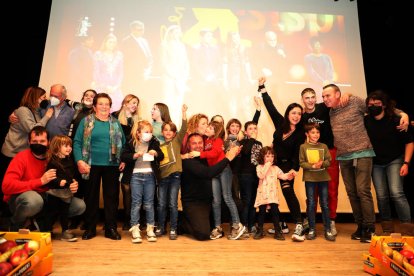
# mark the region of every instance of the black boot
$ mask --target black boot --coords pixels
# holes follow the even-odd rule
[[[351,235],[351,239],[356,240],[360,240],[362,235],[362,225],[360,224],[358,224],[357,230],[353,233]]]
[[[362,243],[370,243],[371,241],[371,237],[375,235],[375,226],[363,226],[362,229],[362,233],[360,241]]]
[[[262,239],[264,235],[263,228],[263,226],[259,226],[257,229],[255,234],[254,235],[254,239]]]
[[[279,227],[277,227],[275,228],[274,239],[279,240],[285,240],[285,238],[282,232],[282,229]]]
[[[131,204],[131,200],[132,202],[131,196],[131,192],[129,184],[121,184],[121,187],[123,196],[124,216],[124,222],[122,228],[122,230],[127,231],[130,229],[130,224]]]

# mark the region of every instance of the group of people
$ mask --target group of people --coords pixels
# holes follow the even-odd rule
[[[280,189],[285,199],[295,226],[292,237],[293,241],[313,240],[317,237],[315,212],[318,199],[321,207],[325,240],[335,242],[337,231],[335,223],[340,169],[357,227],[351,238],[369,243],[375,231],[374,201],[371,192],[371,177],[375,188],[383,233],[394,232],[390,200],[394,203],[404,234],[413,234],[409,204],[403,192],[403,177],[407,175],[414,148],[412,133],[406,132],[409,117],[397,108],[382,90],[370,93],[365,101],[357,96],[342,94],[338,85],[330,84],[323,87],[323,103],[316,103],[316,92],[310,87],[301,92],[303,104],[291,103],[282,116],[265,87],[266,77],[260,77],[258,90],[275,128],[271,145],[264,145],[257,139],[261,105],[259,100],[252,120],[243,124],[235,117],[225,123],[223,117],[217,115],[210,119],[204,114],[196,113],[187,120],[187,106],[183,105],[181,110],[182,118],[180,131],[171,120],[168,106],[162,103],[155,103],[151,111],[151,120],[143,120],[138,116],[139,98],[132,94],[125,96],[119,110],[111,113],[112,99],[107,93],[98,93],[94,90],[85,90],[80,103],[66,99],[66,88],[60,84],[52,85],[50,92],[50,99],[46,101],[46,91],[39,87],[30,87],[25,91],[20,106],[9,118],[11,125],[2,147],[2,193],[11,213],[11,230],[28,227],[33,223],[42,231],[53,231],[54,222],[59,219],[62,231],[61,240],[76,241],[77,237],[71,230],[70,221],[83,220],[83,241],[96,237],[99,219],[100,191],[102,184],[105,238],[121,240],[117,225],[120,186],[122,190],[125,222],[122,229],[130,231],[132,243],[142,243],[141,231],[145,229],[147,241],[151,242],[168,233],[169,239],[176,240],[179,233],[188,234],[199,240],[213,240],[224,236],[222,224],[222,200],[228,208],[230,216],[230,231],[227,237],[231,240],[248,238],[251,233],[255,239],[262,239],[266,232],[264,228],[266,213],[270,213],[273,229],[267,229],[278,240],[284,240],[283,218],[279,211]],[[302,215],[299,201],[293,185],[301,167],[305,184],[308,228]],[[178,219],[178,206],[181,198],[182,216]]]

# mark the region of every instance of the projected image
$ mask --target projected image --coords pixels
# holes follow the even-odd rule
[[[313,87],[317,92],[320,101],[323,84],[333,83],[349,88],[354,95],[364,94],[365,82],[351,74],[349,68],[352,59],[352,74],[363,75],[361,55],[353,49],[360,47],[358,31],[347,29],[346,23],[355,19],[347,14],[319,12],[298,12],[288,7],[279,8],[269,3],[267,7],[256,7],[249,1],[237,1],[224,8],[222,3],[216,8],[199,6],[164,4],[151,4],[146,0],[127,4],[110,1],[99,2],[99,6],[78,1],[53,2],[48,36],[41,77],[41,85],[47,87],[56,82],[64,82],[71,98],[79,100],[83,91],[89,88],[108,93],[113,101],[112,110],[118,110],[125,94],[136,94],[141,100],[141,116],[147,119],[150,115],[149,108],[156,102],[164,102],[169,106],[173,121],[180,122],[181,104],[187,103],[190,113],[204,113],[210,116],[220,113],[226,120],[237,118],[243,121],[251,120],[255,110],[254,99],[256,95],[258,76],[267,76],[267,86],[277,107],[282,111],[292,102],[300,102],[300,91],[306,87]]]

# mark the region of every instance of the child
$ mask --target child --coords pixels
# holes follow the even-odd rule
[[[72,151],[72,140],[68,136],[62,135],[55,135],[50,143],[47,158],[48,162],[46,170],[52,169],[56,169],[56,178],[45,185],[49,187],[48,194],[48,206],[50,206],[50,210],[47,210],[46,213],[53,213],[57,211],[59,214],[62,231],[61,240],[72,242],[77,241],[76,236],[69,229],[69,223],[68,216],[69,208],[73,195],[69,188],[70,183],[74,182],[74,178],[76,167],[71,155]],[[48,223],[47,227],[52,227],[53,221],[52,217],[47,216]]]
[[[158,225],[155,234],[158,236],[162,236],[165,232],[165,226],[167,214],[167,207],[170,207],[170,225],[169,240],[177,240],[178,208],[178,195],[180,187],[182,168],[182,163],[180,151],[181,149],[181,144],[187,130],[187,123],[186,112],[188,108],[185,104],[182,107],[182,124],[177,136],[177,128],[175,124],[171,122],[164,122],[162,128],[162,134],[166,142],[160,146],[164,154],[164,158],[160,163],[160,167],[161,179],[158,188],[158,204],[157,208],[158,218]]]
[[[331,231],[331,227],[328,204],[328,183],[330,177],[327,171],[331,161],[331,156],[328,148],[326,144],[318,142],[320,135],[320,126],[316,123],[309,123],[304,126],[305,133],[308,141],[300,146],[299,159],[300,166],[303,168],[303,179],[305,182],[307,201],[307,208],[309,223],[309,232],[306,238],[310,240],[316,239],[315,220],[315,205],[314,200],[315,188],[317,188],[320,196],[320,207],[321,207],[325,233],[325,239],[329,241],[335,241],[335,237]]]
[[[239,175],[238,176],[240,187],[240,197],[243,204],[243,208],[241,214],[242,223],[248,226],[248,231],[252,233],[256,230],[254,230],[256,211],[254,207],[254,202],[256,197],[256,193],[258,185],[258,180],[256,171],[257,161],[262,145],[260,141],[256,140],[258,132],[257,129],[257,123],[253,121],[249,121],[244,124],[245,134],[245,138],[239,142],[242,147],[240,157],[240,162],[238,171]]]
[[[266,209],[270,209],[271,218],[275,228],[274,238],[278,240],[285,240],[284,236],[283,236],[279,222],[279,212],[278,207],[279,203],[278,186],[278,179],[287,180],[293,179],[293,175],[288,173],[284,173],[281,169],[274,164],[275,158],[273,149],[267,146],[260,149],[260,154],[257,160],[259,164],[256,168],[257,174],[259,181],[256,198],[254,206],[255,208],[259,207],[258,222],[258,228],[254,236],[254,239],[261,239],[264,235],[263,227],[266,213]]]
[[[132,171],[132,177],[130,182],[132,199],[131,210],[131,227],[129,230],[132,236],[132,243],[141,243],[142,239],[140,233],[139,223],[140,215],[140,209],[142,204],[146,213],[147,229],[146,227],[147,240],[151,242],[156,242],[157,238],[154,232],[155,215],[154,208],[154,201],[156,182],[159,178],[159,162],[165,157],[160,148],[159,142],[152,134],[152,126],[150,122],[144,120],[135,122],[131,131],[132,137],[129,142],[125,145],[121,156],[121,160],[126,163],[134,163],[134,166],[128,166]]]
[[[162,127],[163,123],[167,123],[172,121],[170,116],[169,109],[167,105],[163,103],[155,103],[151,111],[152,123],[153,130],[153,134],[160,142],[161,143],[165,143],[164,138],[162,134]]]
[[[228,164],[225,169],[220,174],[213,178],[212,184],[213,196],[213,211],[215,227],[211,232],[210,239],[217,239],[223,236],[223,231],[221,227],[221,202],[223,197],[224,201],[228,207],[230,212],[232,224],[231,232],[227,239],[234,240],[239,239],[244,232],[245,226],[241,223],[236,205],[233,199],[231,191],[232,181],[232,172],[230,167]],[[206,158],[210,167],[221,161],[225,156],[223,148],[224,128],[223,124],[212,120],[208,125],[205,133],[207,137],[204,144],[204,151],[200,154],[200,158]],[[197,153],[192,155],[197,156]]]

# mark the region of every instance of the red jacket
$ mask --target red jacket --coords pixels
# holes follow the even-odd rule
[[[224,143],[222,139],[220,138],[206,138],[204,141],[204,151],[200,153],[200,158],[204,158],[207,159],[208,165],[211,166],[216,164],[225,158],[224,147]]]
[[[4,195],[3,201],[8,202],[11,196],[15,194],[20,194],[27,191],[31,191],[44,192],[48,190],[48,188],[42,185],[41,178],[45,171],[47,163],[46,159],[42,160],[35,158],[30,149],[27,149],[17,153],[10,163],[8,168],[5,174],[3,179],[2,188]]]

